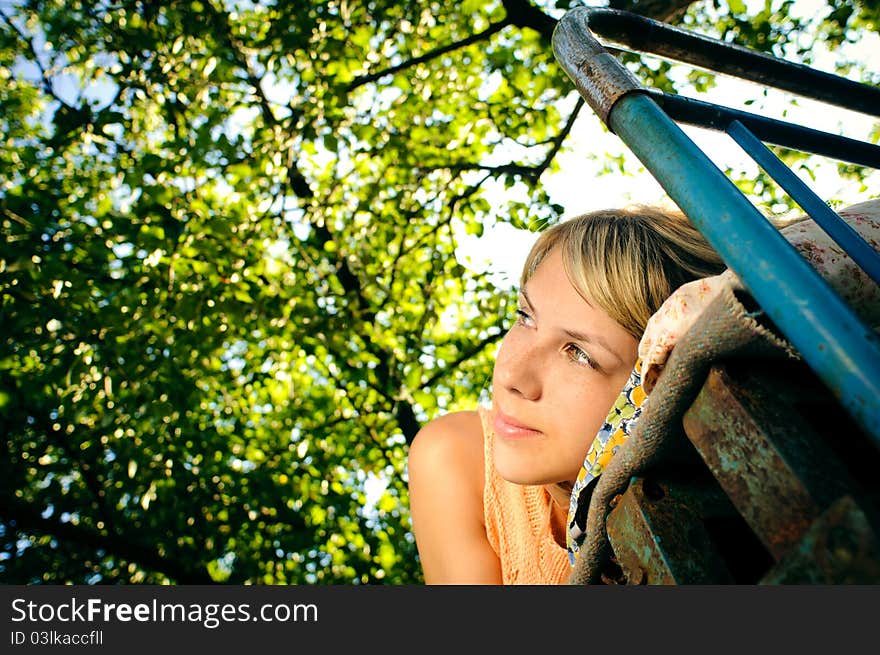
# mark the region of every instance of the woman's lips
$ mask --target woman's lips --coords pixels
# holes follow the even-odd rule
[[[497,411],[493,420],[493,427],[497,435],[507,439],[520,439],[538,436],[541,432],[528,426],[521,424],[515,419],[506,415],[500,411]]]

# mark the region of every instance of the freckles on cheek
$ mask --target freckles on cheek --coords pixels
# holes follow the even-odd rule
[[[493,379],[503,372],[508,358],[509,352],[513,348],[511,335],[508,333],[502,340],[494,361],[492,372]]]
[[[563,401],[558,404],[558,420],[563,421],[571,425],[576,424],[580,430],[598,430],[605,419],[617,394],[604,389],[590,388],[581,381],[579,388],[569,390]]]
[[[559,411],[559,418],[564,420],[565,416],[579,416],[587,412],[589,407],[595,405],[595,394],[591,393],[581,377],[558,375],[555,382],[547,393],[552,400],[549,404]]]

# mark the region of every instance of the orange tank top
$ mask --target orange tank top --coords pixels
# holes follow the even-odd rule
[[[542,485],[520,485],[505,480],[495,471],[493,454],[494,436],[489,409],[481,407],[479,411],[484,435],[484,463],[485,479],[483,496],[485,525],[490,545],[499,557],[501,563],[503,584],[538,585],[565,584],[571,571],[566,548],[558,544],[553,536],[551,528],[551,496]]]

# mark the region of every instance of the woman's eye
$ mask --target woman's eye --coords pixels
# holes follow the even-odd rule
[[[571,359],[573,361],[580,364],[586,365],[597,370],[598,366],[588,353],[576,345],[574,344],[568,344],[566,348]]]
[[[521,309],[516,309],[516,318],[515,325],[532,325],[532,317],[525,311]]]

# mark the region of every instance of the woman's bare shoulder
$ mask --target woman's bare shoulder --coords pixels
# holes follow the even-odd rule
[[[460,465],[466,463],[481,464],[483,456],[483,441],[481,417],[478,411],[459,411],[442,415],[425,424],[417,434],[410,448],[410,460],[429,459],[436,463],[440,461],[456,462]]]
[[[483,496],[484,458],[481,416],[478,411],[462,411],[443,415],[425,424],[411,443],[409,457],[409,485],[412,523],[425,579],[427,583],[496,584],[501,582],[500,563],[488,540],[484,524]]]

